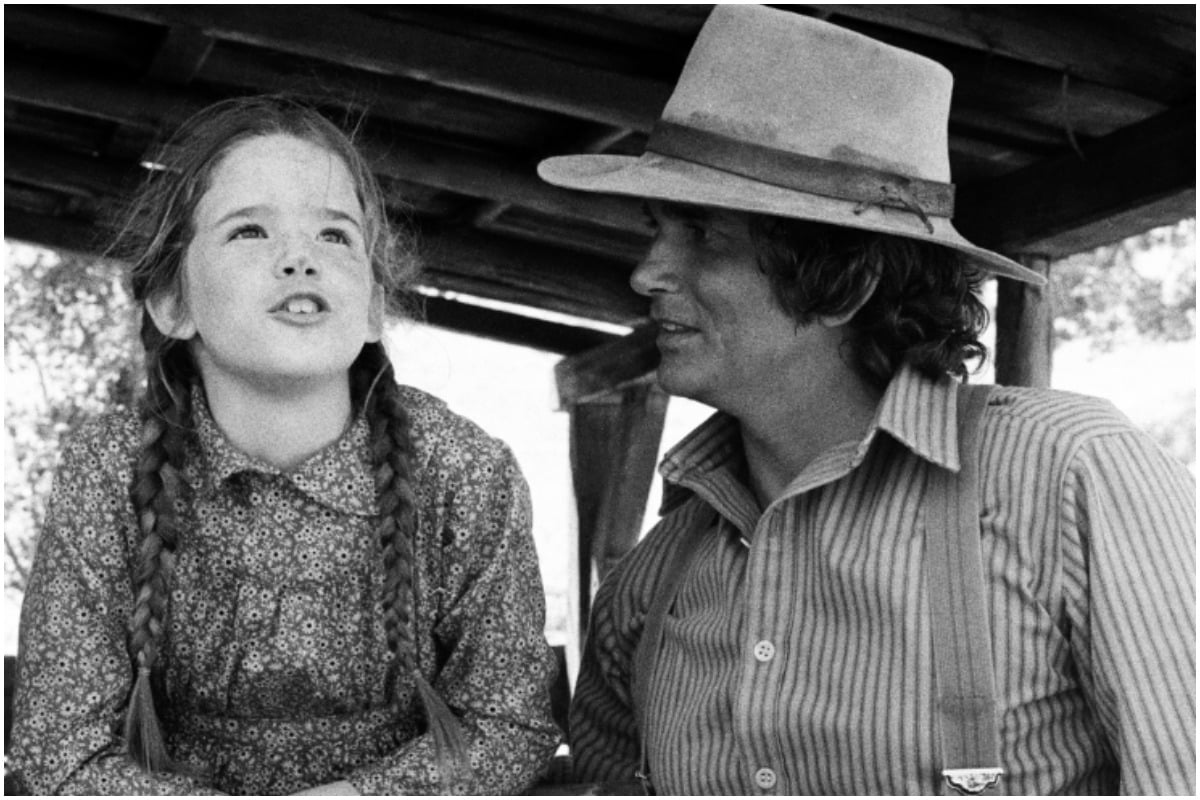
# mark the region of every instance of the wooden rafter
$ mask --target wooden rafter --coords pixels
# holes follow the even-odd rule
[[[1030,251],[1057,257],[1083,249],[1077,233],[1086,230],[1088,246],[1100,246],[1195,213],[1195,106],[1177,108],[1087,145],[1081,155],[1071,154],[1034,165],[989,182],[962,187],[959,197],[959,227],[967,236],[984,245],[1006,252]]]

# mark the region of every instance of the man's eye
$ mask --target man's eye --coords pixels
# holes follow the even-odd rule
[[[242,225],[235,229],[230,235],[229,240],[266,238],[266,232],[260,225]]]
[[[704,224],[693,222],[689,222],[684,225],[686,231],[690,239],[696,242],[705,242],[709,237],[709,229]]]
[[[322,241],[330,242],[345,245],[350,245],[350,238],[342,231],[335,229],[328,229],[321,232],[320,237]]]

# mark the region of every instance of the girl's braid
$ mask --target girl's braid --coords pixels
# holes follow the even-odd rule
[[[137,675],[127,712],[124,731],[128,750],[133,759],[151,772],[180,771],[167,754],[153,696],[153,675],[167,623],[169,588],[168,580],[171,559],[179,539],[179,525],[174,502],[183,489],[182,474],[191,416],[190,388],[187,374],[189,357],[178,347],[148,360],[148,392],[142,407],[142,439],[130,496],[142,539],[133,576],[135,597],[130,623],[130,651],[136,662]]]
[[[434,737],[441,781],[446,788],[461,778],[468,767],[465,741],[460,724],[443,700],[423,676],[418,663],[415,607],[417,600],[414,543],[416,531],[416,500],[411,475],[413,452],[409,416],[400,400],[392,366],[382,346],[373,342],[367,345],[352,370],[352,385],[363,404],[370,431],[370,442],[380,516],[379,533],[384,569],[383,622],[388,645],[394,657],[395,668],[411,674],[424,707],[428,728]]]

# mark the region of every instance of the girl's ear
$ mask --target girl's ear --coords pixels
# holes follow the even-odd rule
[[[174,292],[164,291],[147,298],[146,309],[158,330],[165,336],[186,341],[195,336],[198,330],[186,307],[186,303]]]
[[[819,321],[823,326],[831,328],[842,326],[849,322],[854,316],[870,298],[873,294],[878,284],[880,276],[876,271],[869,279],[856,302],[848,309],[836,315],[824,316],[819,317]]]
[[[371,343],[378,342],[382,338],[384,321],[386,314],[386,300],[384,288],[376,282],[373,286],[368,311],[368,332],[366,342]]]

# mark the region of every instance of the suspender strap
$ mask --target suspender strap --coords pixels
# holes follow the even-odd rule
[[[631,688],[632,698],[637,719],[640,750],[640,768],[636,774],[647,794],[653,794],[647,750],[647,734],[648,692],[662,643],[665,620],[676,597],[683,579],[690,567],[705,535],[710,535],[714,514],[706,521],[702,519],[682,535],[665,559],[665,569],[646,615],[642,635],[635,650]]]
[[[991,386],[958,386],[958,428],[960,471],[956,474],[946,469],[933,469],[927,510],[928,520],[925,542],[925,560],[930,613],[933,626],[935,669],[943,763],[942,774],[949,788],[960,794],[997,793],[1000,776],[997,712],[987,606],[985,600],[979,521],[978,470],[981,420]]]

